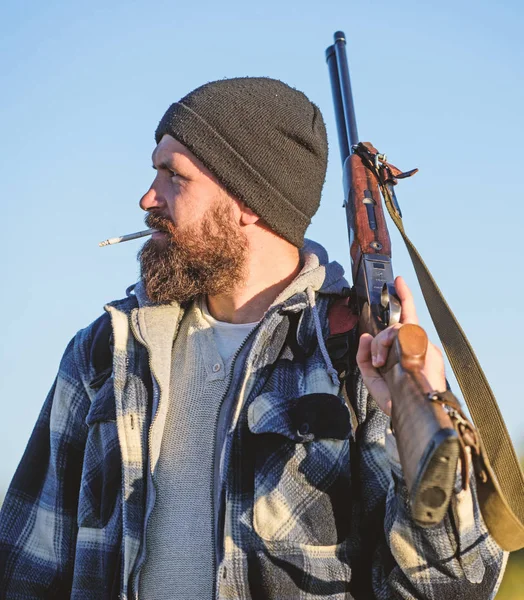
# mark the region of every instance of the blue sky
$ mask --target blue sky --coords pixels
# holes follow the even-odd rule
[[[279,78],[305,92],[324,111],[332,151],[321,207],[308,232],[347,268],[349,264],[342,201],[339,158],[324,51],[338,28],[346,32],[359,130],[362,140],[369,140],[402,169],[420,168],[418,176],[401,184],[397,191],[408,233],[418,247],[471,340],[497,396],[511,434],[519,450],[524,450],[524,412],[521,407],[524,353],[520,330],[524,290],[521,246],[524,209],[522,189],[517,180],[521,172],[524,94],[522,33],[524,9],[521,2],[507,0],[502,6],[488,1],[397,2],[297,1],[175,3],[138,1],[86,2],[4,0],[0,9],[0,191],[4,208],[2,247],[4,283],[0,301],[3,316],[0,391],[4,415],[0,422],[0,491],[6,487],[20,457],[66,345],[75,332],[96,318],[106,302],[124,295],[126,287],[137,279],[136,256],[141,240],[100,250],[97,241],[144,228],[138,201],[152,179],[151,156],[155,126],[169,104],[205,81],[234,76],[263,75]],[[395,271],[416,288],[415,278],[398,235],[392,233]],[[416,292],[422,324],[432,332],[420,295]]]

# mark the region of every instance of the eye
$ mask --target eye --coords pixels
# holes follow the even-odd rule
[[[166,167],[166,170],[169,176],[172,180],[176,180],[182,176],[177,172],[177,171],[172,168],[168,167]]]

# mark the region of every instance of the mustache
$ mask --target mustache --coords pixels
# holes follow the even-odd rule
[[[153,213],[148,213],[144,220],[148,227],[168,234],[172,233],[173,227],[173,223],[169,218]]]

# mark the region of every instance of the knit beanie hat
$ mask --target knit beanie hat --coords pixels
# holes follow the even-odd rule
[[[215,176],[226,189],[263,219],[271,229],[299,248],[303,245],[304,233],[319,205],[327,164],[327,140],[325,126],[319,108],[308,100],[305,95],[280,81],[268,78],[233,78],[208,83],[191,92],[169,108],[158,125],[155,135],[157,144],[164,134],[169,134],[189,149]]]

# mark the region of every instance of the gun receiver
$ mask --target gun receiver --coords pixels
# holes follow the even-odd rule
[[[393,188],[397,179],[413,175],[417,170],[402,173],[387,161],[371,144],[359,142],[346,53],[346,40],[343,32],[336,32],[333,45],[325,51],[330,75],[343,170],[344,203],[348,228],[354,295],[359,313],[359,330],[373,335],[400,320],[401,306],[395,291],[391,254],[391,245],[381,200],[381,188],[389,193],[395,210],[401,214]],[[409,491],[413,518],[423,526],[433,525],[441,521],[445,514],[453,491],[460,448],[460,442],[449,415],[441,404],[432,401],[433,390],[422,372],[428,343],[426,332],[417,325],[405,325],[399,330],[385,366],[380,371],[388,386],[392,400],[392,422],[404,475]]]

